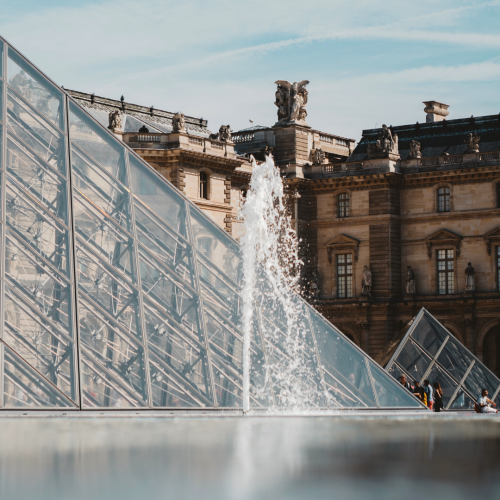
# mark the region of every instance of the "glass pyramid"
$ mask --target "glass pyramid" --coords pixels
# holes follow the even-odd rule
[[[490,399],[500,405],[500,380],[423,307],[416,317],[388,363],[386,369],[395,379],[399,380],[401,374],[405,374],[410,383],[417,379],[421,384],[427,378],[431,384],[438,381],[443,391],[443,404],[445,409],[462,410],[474,410],[474,402],[478,399],[483,388],[488,390]]]
[[[93,118],[14,49],[0,39],[0,67],[1,283],[0,362],[1,408],[237,408],[242,406],[242,334],[240,328],[240,251],[237,243]],[[304,302],[304,319],[311,359],[318,376],[304,383],[317,385],[325,398],[311,402],[312,406],[343,408],[423,408],[420,403]],[[251,353],[253,367],[251,405],[256,408],[273,405],[277,395],[267,371],[275,360],[287,358],[278,338],[272,345],[264,340],[259,325],[272,323],[278,332],[283,327],[279,314],[270,315],[264,300],[261,311],[257,311]]]

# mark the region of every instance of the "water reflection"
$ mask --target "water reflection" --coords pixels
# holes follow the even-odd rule
[[[479,489],[483,497],[500,498],[500,418],[470,417],[365,419],[320,417],[308,418],[220,418],[62,419],[0,419],[0,498],[8,500],[33,499],[179,499],[199,498],[208,499],[323,499],[411,499],[429,495],[455,499],[476,498]]]

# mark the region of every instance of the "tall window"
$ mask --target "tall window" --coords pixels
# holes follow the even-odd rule
[[[500,208],[500,182],[497,182],[496,185],[496,207],[499,208]]]
[[[500,291],[500,246],[497,246],[496,249],[496,258],[497,276],[497,291]]]
[[[439,294],[450,294],[454,293],[454,250],[437,250],[438,274],[438,286]]]
[[[448,187],[442,187],[438,189],[438,211],[441,212],[449,212],[450,210],[450,188]]]
[[[342,254],[337,256],[337,282],[338,298],[348,298],[352,297],[352,254]]]
[[[338,217],[344,218],[345,217],[349,217],[349,194],[347,193],[343,193],[338,195]]]
[[[200,198],[207,199],[208,199],[208,174],[205,172],[200,172]]]

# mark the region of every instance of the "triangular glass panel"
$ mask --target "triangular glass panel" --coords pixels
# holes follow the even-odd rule
[[[20,408],[41,409],[49,407],[66,408],[74,408],[77,406],[68,399],[52,384],[17,354],[3,343],[0,341],[0,360],[3,349],[3,408]]]
[[[475,401],[480,397],[482,389],[487,389],[489,393],[489,398],[499,403],[500,380],[487,368],[439,322],[428,312],[428,311],[423,308],[413,321],[405,336],[394,349],[394,353],[386,366],[387,371],[397,380],[403,373],[412,385],[416,379],[421,385],[426,378],[432,384],[439,383],[443,393],[443,404],[445,409],[454,409],[473,410]]]
[[[2,285],[3,357],[0,368],[4,376],[4,405],[71,406],[70,399],[81,408],[241,408],[243,384],[243,342],[241,306],[242,265],[239,245],[114,135],[7,44],[8,76],[0,82],[0,111],[1,151],[0,158],[6,160],[6,172],[0,171],[6,195],[0,204],[3,228],[0,249],[6,283]],[[297,310],[303,347],[294,379],[314,408],[422,408],[421,404],[299,297],[285,291],[285,300]],[[251,362],[251,407],[260,408],[280,405],[290,395],[281,371],[291,364],[293,347],[286,328],[287,317],[280,302],[265,296],[269,288],[259,275],[260,295],[252,323]],[[485,383],[486,373],[472,369],[463,374],[453,363],[452,343],[439,353],[454,378],[467,375],[464,387]],[[429,349],[433,357],[445,340],[435,336],[432,325],[420,333],[429,340],[414,339],[414,351]],[[411,352],[412,359],[419,367],[426,354]],[[102,123],[106,122],[106,111],[92,113]],[[457,392],[452,395],[458,406],[465,399]]]

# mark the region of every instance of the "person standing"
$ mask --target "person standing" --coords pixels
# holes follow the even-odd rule
[[[413,394],[418,398],[427,406],[427,402],[426,393],[424,389],[420,385],[420,384],[418,380],[414,380],[414,385]]]
[[[439,382],[435,382],[433,385],[434,391],[434,410],[435,412],[439,412],[444,408],[443,405],[443,393],[441,388]]]
[[[400,377],[400,382],[408,391],[412,392],[412,389],[404,374],[403,373]]]
[[[488,390],[486,389],[482,389],[480,398],[478,398],[478,402],[477,402],[480,409],[481,413],[498,413],[498,411],[488,405],[491,405],[496,408],[496,404],[487,397],[488,395]]]
[[[427,398],[427,405],[432,411],[434,402],[433,399],[433,389],[428,379],[425,379],[423,388],[426,394]]]

